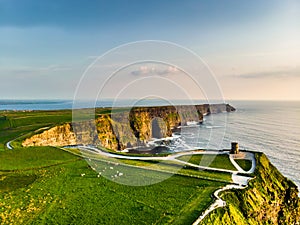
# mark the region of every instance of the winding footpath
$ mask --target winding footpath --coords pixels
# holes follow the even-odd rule
[[[211,171],[220,172],[237,173],[237,171],[224,169],[216,168],[205,166],[201,166],[177,159],[179,157],[187,155],[218,155],[227,154],[228,156],[228,152],[225,152],[216,150],[212,150],[202,151],[196,150],[180,152],[165,156],[156,156],[150,157],[152,156],[147,157],[143,156],[131,156],[116,154],[111,153],[103,151],[98,148],[91,146],[78,146],[79,149],[85,151],[90,151],[94,153],[96,152],[97,153],[103,156],[120,159],[142,160],[144,161],[151,160],[149,161],[158,160],[163,161],[167,160],[177,162],[184,165],[189,166],[200,169]]]
[[[12,140],[6,143],[6,145],[7,149],[12,150],[14,148],[11,146],[11,142],[14,140]]]
[[[18,139],[19,138],[20,138],[27,135],[28,134],[24,134],[24,135],[19,136],[14,139],[11,140],[6,143],[6,148],[10,150],[13,150],[13,146],[11,145],[11,141],[12,142]],[[40,128],[34,131],[35,133],[40,131],[43,130],[49,129],[49,127],[44,127]]]
[[[217,208],[226,206],[226,202],[219,197],[220,193],[226,190],[233,189],[243,189],[247,187],[249,180],[253,179],[254,178],[248,176],[238,175],[237,173],[251,174],[255,171],[256,163],[255,157],[254,153],[248,152],[243,152],[238,155],[231,155],[230,153],[229,157],[231,162],[235,167],[239,171],[232,174],[232,181],[237,184],[231,185],[227,185],[224,187],[214,192],[214,196],[216,199],[214,203],[198,217],[198,218],[193,224],[193,225],[197,225],[211,212]],[[243,159],[250,160],[252,161],[252,165],[250,170],[249,171],[245,171],[236,163],[234,159]]]

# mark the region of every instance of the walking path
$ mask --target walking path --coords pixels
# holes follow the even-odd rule
[[[27,135],[28,134],[24,134],[20,136],[19,136],[14,139],[11,140],[6,143],[6,145],[7,149],[12,150],[13,150],[13,146],[11,145],[11,141],[12,142],[18,139],[19,138],[20,138]],[[34,131],[35,133],[41,131],[41,130],[45,130],[49,128],[50,127],[43,127],[41,128],[40,128]]]
[[[224,187],[214,192],[214,195],[216,199],[214,203],[198,217],[198,218],[193,224],[193,225],[197,225],[211,212],[215,209],[220,207],[224,207],[226,206],[226,202],[222,200],[219,196],[219,194],[223,191],[231,189],[242,189],[247,187],[249,180],[254,178],[247,176],[239,175],[236,173],[243,173],[250,174],[254,172],[256,166],[256,162],[254,153],[248,152],[241,152],[240,154],[236,155],[229,155],[230,160],[234,166],[235,166],[238,171],[239,172],[232,173],[232,179],[235,184],[236,182],[236,185],[227,185]],[[251,160],[252,161],[252,165],[250,170],[249,171],[245,171],[235,162],[234,158]]]
[[[166,156],[134,156],[117,154],[111,153],[92,146],[73,146],[83,150],[89,150],[93,152],[95,152],[101,155],[108,157],[124,159],[143,160],[173,160],[181,156],[187,155],[202,154],[210,155],[223,154],[228,154],[227,152],[223,152],[218,150],[208,150],[210,151],[196,150],[186,151],[174,153]]]
[[[240,152],[240,153],[236,155],[231,154],[230,153],[229,158],[231,162],[239,172],[244,173],[250,174],[254,172],[256,165],[255,155],[253,153],[249,152]],[[236,163],[235,159],[243,159],[252,161],[252,165],[250,170],[249,171],[245,171]]]
[[[206,170],[218,172],[221,172],[236,173],[237,171],[225,169],[209,167],[207,166],[201,166],[177,159],[178,157],[186,155],[215,155],[228,154],[228,152],[219,151],[215,150],[204,151],[194,150],[190,151],[180,152],[165,156],[152,156],[154,157],[148,156],[130,156],[115,154],[103,151],[95,147],[89,146],[79,146],[78,148],[82,150],[88,150],[93,152],[97,152],[99,154],[103,156],[122,159],[142,160],[144,161],[151,160],[159,160],[163,161],[165,160],[174,161],[179,163],[185,165],[196,168]]]
[[[12,140],[6,143],[6,147],[10,150],[11,150],[14,148],[11,146],[11,142],[14,140]]]
[[[240,189],[245,188],[244,186],[234,185],[228,185],[214,192],[214,195],[216,199],[214,203],[205,211],[201,214],[197,220],[192,224],[194,225],[198,225],[209,213],[217,208],[221,207],[225,207],[226,206],[226,202],[222,200],[219,196],[219,193],[226,190],[233,189],[233,188]]]

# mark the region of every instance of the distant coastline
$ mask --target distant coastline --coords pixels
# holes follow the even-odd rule
[[[73,100],[71,99],[16,99],[2,99],[0,102],[0,110],[44,110],[56,110],[73,109]],[[157,106],[170,105],[169,102],[158,99],[147,99],[140,101],[133,99],[126,99],[116,102],[110,99],[105,99],[96,102],[96,107],[111,107],[113,106],[124,107],[133,105],[138,106]],[[234,105],[239,105],[242,103],[253,105],[254,104],[261,104],[270,105],[275,103],[282,104],[296,103],[300,103],[300,101],[286,101],[264,100],[230,100],[225,102]],[[222,100],[209,102],[204,100],[173,100],[172,103],[178,105],[194,103],[195,104],[207,104],[222,103]],[[76,108],[83,108],[90,107],[95,105],[95,101],[87,100],[83,100],[79,101],[76,101]]]
[[[192,102],[193,105],[200,104],[210,104],[212,103],[207,101],[201,100],[174,100],[170,101],[170,102],[158,99],[146,99],[142,100],[132,99],[126,99],[115,101],[110,99],[106,99],[102,100],[96,102],[91,100],[79,100],[74,102],[71,99],[67,100],[35,100],[20,100],[14,99],[16,100],[3,99],[5,100],[0,100],[0,110],[55,110],[72,109],[73,107],[78,108],[93,108],[94,106],[99,107],[116,107],[139,106],[153,106],[176,105],[191,105]],[[213,103],[222,103],[222,100],[218,101],[213,101]]]

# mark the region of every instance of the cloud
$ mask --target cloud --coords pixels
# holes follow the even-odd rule
[[[68,71],[72,70],[72,68],[58,65],[50,65],[46,67],[28,67],[10,68],[4,68],[0,69],[0,73],[3,74],[24,75],[39,75],[47,73],[51,73],[64,71]]]
[[[131,72],[132,75],[137,76],[166,76],[172,74],[178,73],[179,72],[178,68],[171,66],[170,66],[166,69],[159,68],[155,67],[142,66],[137,70],[135,70]]]
[[[69,67],[58,65],[50,65],[50,66],[42,68],[38,68],[39,70],[50,71],[50,72],[53,71],[68,71],[72,69],[73,68]]]
[[[300,68],[296,67],[298,68],[289,68],[277,70],[269,71],[261,71],[249,73],[240,74],[236,75],[230,75],[230,77],[246,79],[254,79],[273,78],[281,79],[284,78],[300,78]]]

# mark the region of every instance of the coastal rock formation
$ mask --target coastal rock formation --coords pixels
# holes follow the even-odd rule
[[[187,106],[170,106],[148,107],[135,107],[128,111],[106,114],[99,114],[94,121],[86,121],[69,124],[60,125],[47,130],[40,134],[35,135],[27,139],[23,142],[23,146],[62,146],[80,144],[88,144],[99,145],[103,147],[115,150],[121,150],[127,148],[138,146],[143,146],[147,141],[153,137],[158,138],[166,137],[172,135],[172,130],[181,125],[185,125],[193,121],[202,123],[204,115],[208,115],[213,113],[230,112],[236,110],[228,104],[217,104],[213,105],[203,104],[205,105]]]
[[[298,196],[298,190],[296,185],[291,181],[286,178],[274,167],[263,153],[256,153],[256,157],[257,165],[255,173],[255,179],[250,180],[248,187],[242,190],[235,189],[224,192],[220,197],[227,202],[225,208],[219,208],[210,213],[200,224],[207,224],[218,225],[222,224],[243,225],[284,224],[295,225],[300,223],[300,200]]]
[[[65,125],[56,126],[47,130],[40,134],[37,134],[31,137],[26,139],[22,144],[24,146],[49,146],[53,145],[54,142],[56,146],[58,146],[75,145],[77,141],[76,142],[76,137],[70,124],[63,124]]]

